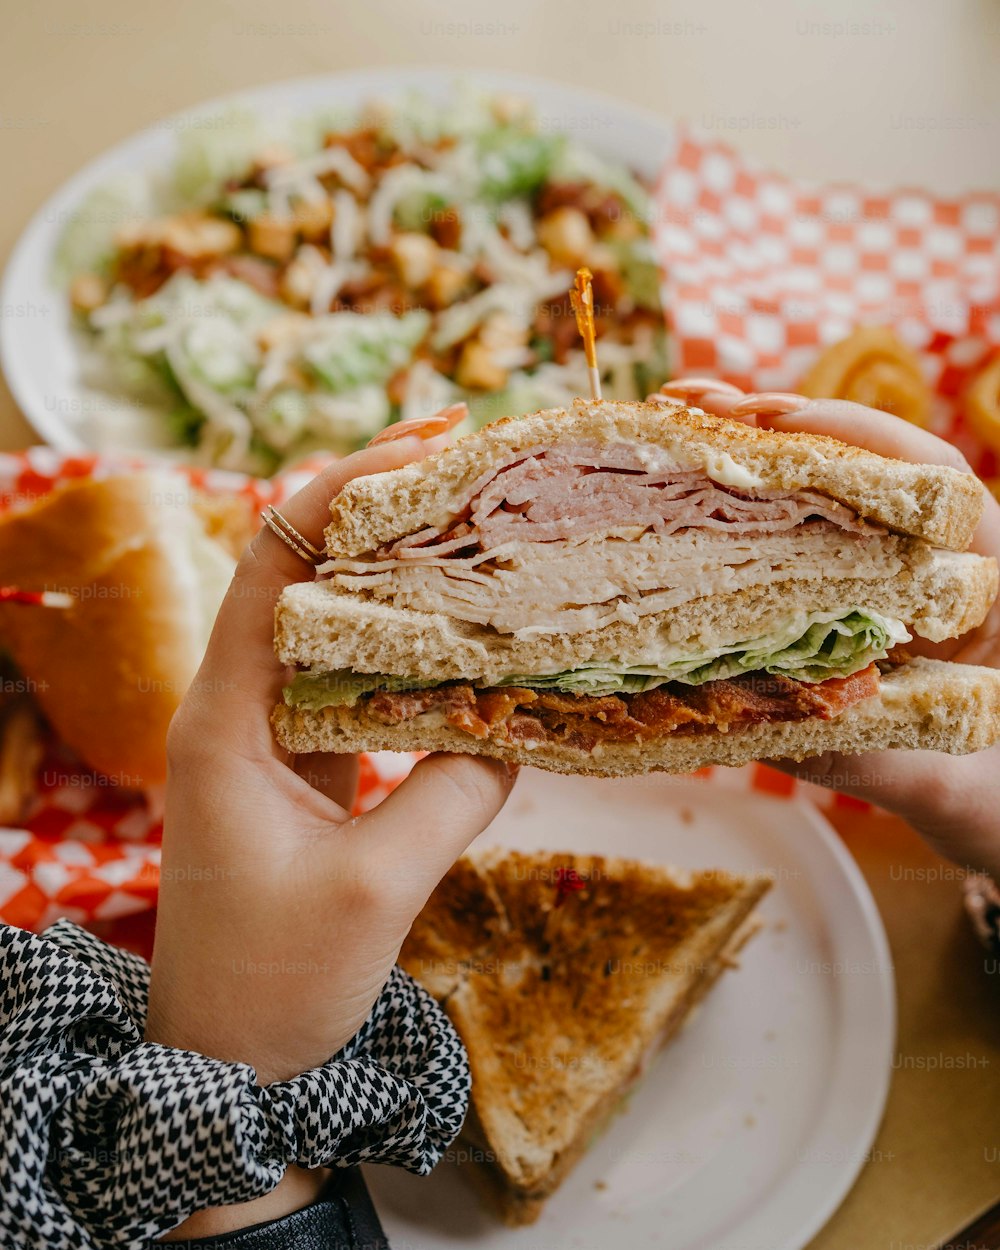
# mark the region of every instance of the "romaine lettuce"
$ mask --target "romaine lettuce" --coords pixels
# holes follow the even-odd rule
[[[671,681],[694,685],[753,672],[784,675],[802,681],[817,682],[836,677],[846,677],[868,666],[873,660],[883,658],[892,647],[911,638],[901,622],[859,608],[839,620],[828,616],[807,618],[804,629],[801,619],[767,637],[698,655],[666,659],[657,665],[617,667],[597,664],[587,665],[575,670],[543,676],[513,675],[497,683],[556,689],[585,694],[639,693]]]
[[[426,333],[430,320],[426,310],[416,309],[398,316],[387,312],[364,314],[349,312],[331,314],[317,322],[318,332],[303,350],[302,355],[307,365],[328,390],[338,394],[369,383],[384,383],[398,370],[409,363],[414,350]]]
[[[499,680],[496,685],[517,685],[540,689],[556,689],[586,696],[643,692],[672,681],[694,686],[755,671],[811,682],[846,677],[885,657],[891,648],[911,638],[902,622],[859,608],[844,617],[800,615],[769,636],[685,657],[677,647],[674,655],[664,654],[658,663],[646,666],[584,665],[578,669],[546,675],[514,674]],[[408,678],[353,673],[350,669],[341,671],[299,674],[284,692],[287,704],[315,711],[327,706],[353,706],[359,697],[378,689],[407,690],[436,684]]]
[[[289,706],[316,711],[326,707],[353,706],[361,696],[381,689],[395,691],[412,689],[427,685],[418,680],[357,673],[350,670],[334,670],[328,671],[298,673],[283,691],[284,700]]]
[[[482,194],[489,200],[502,201],[518,196],[531,196],[549,175],[555,161],[567,142],[563,135],[534,133],[512,126],[504,126],[490,130],[480,135],[478,143],[478,155],[482,177],[480,188]]]

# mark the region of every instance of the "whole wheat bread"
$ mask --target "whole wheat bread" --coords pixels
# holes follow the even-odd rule
[[[472,1103],[459,1151],[471,1180],[506,1223],[530,1223],[657,1050],[676,1033],[750,931],[747,919],[770,883],[764,878],[708,872],[690,874],[624,859],[545,852],[498,852],[461,860],[447,875],[417,919],[400,955],[400,963],[442,1001],[468,1049],[473,1080]]]

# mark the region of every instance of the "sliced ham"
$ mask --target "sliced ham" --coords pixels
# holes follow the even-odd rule
[[[740,491],[715,481],[705,473],[646,463],[637,449],[623,446],[544,449],[522,457],[475,482],[464,516],[439,530],[427,528],[386,548],[380,555],[415,559],[436,557],[473,549],[486,551],[513,540],[547,542],[578,539],[591,534],[629,526],[666,535],[695,527],[737,534],[765,534],[791,529],[810,519],[823,519],[846,531],[867,533],[880,532],[843,505],[815,491]]]
[[[551,742],[591,749],[600,742],[639,742],[672,734],[736,731],[754,724],[820,719],[829,721],[857,703],[878,694],[880,677],[875,663],[852,676],[813,683],[759,673],[692,686],[673,683],[639,694],[590,696],[521,687],[478,689],[464,682],[413,692],[379,692],[367,698],[367,712],[384,724],[399,724],[431,711],[440,711],[448,724],[480,739],[491,737],[510,742]]]

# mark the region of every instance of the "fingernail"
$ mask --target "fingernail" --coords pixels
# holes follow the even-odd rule
[[[726,395],[740,396],[744,394],[741,388],[718,379],[702,377],[669,380],[660,387],[660,394],[687,402],[695,400],[710,392]]]
[[[734,417],[755,416],[776,416],[794,412],[809,403],[809,398],[796,393],[776,392],[766,392],[747,394],[746,398],[733,405],[728,414]]]
[[[509,776],[513,780],[518,776],[520,769],[520,764],[509,761],[504,761],[504,766]]]
[[[369,440],[367,447],[380,445],[412,436],[428,439],[447,432],[456,423],[447,418],[434,416],[397,422],[386,428]]]
[[[447,421],[449,430],[454,428],[469,416],[469,408],[467,402],[461,401],[445,407],[431,418]]]

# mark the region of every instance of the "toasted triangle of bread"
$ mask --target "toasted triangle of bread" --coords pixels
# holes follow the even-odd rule
[[[757,724],[729,732],[675,733],[639,742],[603,742],[588,750],[558,742],[509,742],[497,737],[477,738],[446,723],[437,712],[389,726],[368,715],[364,703],[312,712],[278,705],[271,718],[279,742],[292,753],[425,750],[478,754],[558,772],[616,776],[654,772],[680,773],[715,764],[737,766],[756,760],[782,758],[798,760],[832,751],[853,754],[885,749],[917,749],[963,754],[985,749],[1000,740],[1000,670],[919,658],[892,669],[882,679],[879,694],[855,704],[828,721],[813,716],[806,720]]]
[[[909,566],[880,582],[844,576],[804,577],[792,570],[784,580],[725,594],[698,596],[665,611],[579,633],[557,632],[524,638],[446,615],[387,604],[341,590],[322,580],[295,584],[284,590],[276,611],[275,647],[282,662],[310,667],[407,676],[430,682],[456,679],[492,683],[510,675],[560,672],[594,662],[642,665],[665,644],[689,644],[692,653],[763,636],[785,624],[791,612],[842,613],[867,605],[906,622],[913,632],[934,641],[960,636],[983,622],[997,593],[997,562],[974,554],[933,551],[917,540],[904,540]]]
[[[410,533],[446,522],[466,505],[470,486],[490,469],[498,468],[516,454],[554,444],[634,442],[666,450],[677,468],[704,470],[719,480],[770,490],[818,489],[864,517],[937,546],[963,551],[969,544],[984,507],[984,487],[974,475],[943,466],[914,464],[884,457],[821,436],[757,429],[677,404],[578,401],[570,407],[499,420],[425,460],[385,473],[350,481],[331,504],[332,521],[325,533],[330,553],[354,557]]]
[[[690,874],[619,858],[540,852],[499,852],[458,861],[419,915],[401,952],[400,964],[442,1001],[469,1051],[473,1100],[461,1150],[472,1179],[508,1224],[530,1223],[567,1174],[656,1050],[674,1034],[726,965],[727,954],[748,935],[747,918],[770,884],[765,879],[710,872]]]

